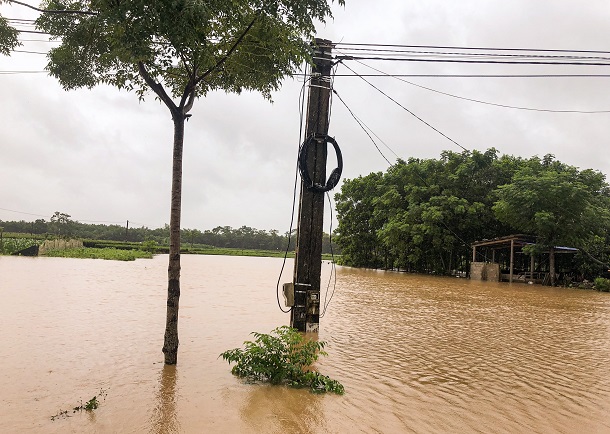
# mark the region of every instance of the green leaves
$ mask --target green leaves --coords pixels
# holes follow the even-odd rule
[[[190,110],[193,98],[201,96],[212,90],[222,90],[238,93],[245,89],[259,92],[269,98],[272,91],[278,88],[283,77],[292,74],[302,61],[310,58],[308,42],[313,36],[315,20],[323,21],[331,14],[328,0],[276,0],[272,2],[253,0],[236,0],[232,1],[164,0],[151,1],[137,0],[126,2],[98,1],[48,0],[43,6],[50,11],[82,11],[88,14],[64,13],[43,13],[37,21],[37,27],[62,41],[61,45],[50,51],[47,69],[68,89],[93,86],[99,83],[105,83],[136,92],[141,97],[150,89],[173,111],[180,110],[185,114]]]
[[[335,196],[339,223],[335,240],[343,249],[342,263],[353,266],[396,268],[410,271],[447,274],[461,266],[464,272],[471,257],[470,244],[476,240],[489,239],[517,232],[537,235],[542,243],[580,247],[609,232],[610,224],[609,188],[602,173],[591,170],[580,170],[554,160],[552,155],[527,159],[509,156],[500,157],[494,148],[482,153],[477,151],[457,153],[446,151],[437,159],[399,161],[386,172],[344,181],[341,192]]]
[[[323,350],[326,344],[325,342],[305,339],[297,330],[287,326],[283,326],[273,330],[270,334],[265,334],[253,332],[254,341],[244,341],[244,349],[237,348],[223,352],[220,356],[229,363],[235,363],[231,372],[235,375],[254,382],[259,381],[268,382],[272,384],[286,384],[293,387],[309,387],[311,391],[316,393],[331,392],[343,395],[344,387],[338,382],[309,369],[320,355],[328,355]]]
[[[494,210],[498,219],[518,231],[536,235],[540,243],[546,246],[562,245],[581,246],[593,235],[601,235],[607,230],[609,224],[607,188],[603,174],[590,170],[580,171],[576,168],[553,160],[552,155],[548,155],[541,161],[535,158],[526,161],[514,175],[511,182],[498,187],[497,192],[498,200],[494,206]]]
[[[4,17],[0,16],[0,53],[5,55],[9,55],[12,50],[21,44],[18,40],[18,31],[13,27],[9,25],[7,21]]]

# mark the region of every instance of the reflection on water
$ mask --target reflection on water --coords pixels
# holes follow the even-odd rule
[[[322,399],[306,390],[296,390],[265,385],[261,387],[253,387],[240,410],[240,415],[248,427],[247,432],[274,433],[311,433],[324,427],[324,419],[321,411]]]
[[[159,379],[159,389],[156,395],[156,405],[150,423],[151,433],[158,434],[176,433],[180,431],[180,425],[176,411],[176,366],[163,365]]]
[[[373,433],[490,433],[610,433],[610,294],[515,284],[498,284],[338,267],[336,292],[321,324],[320,339],[327,341],[329,356],[317,362],[318,370],[344,383],[346,395],[315,396],[304,390],[246,384],[230,374],[230,366],[217,355],[244,342],[252,331],[267,332],[290,321],[277,307],[275,289],[281,259],[198,256],[183,256],[179,366],[165,367],[161,350],[165,320],[165,287],[167,256],[127,263],[93,260],[0,257],[0,360],[0,418],[3,432],[78,433],[86,432],[157,433]],[[101,389],[109,392],[97,410],[53,421],[49,417],[89,399]]]

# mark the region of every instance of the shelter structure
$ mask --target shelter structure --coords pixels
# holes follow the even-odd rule
[[[529,264],[524,264],[525,258],[523,254],[523,247],[530,245],[535,244],[535,238],[531,236],[522,234],[515,234],[507,236],[486,240],[477,241],[472,244],[472,260],[470,270],[470,275],[471,279],[497,281],[506,280],[510,282],[517,281],[540,283],[544,283],[548,277],[548,272],[536,271],[535,255],[529,255]],[[508,273],[504,275],[497,260],[501,254],[506,260],[506,253],[508,253]],[[567,247],[558,247],[553,247],[554,253],[576,253],[578,249]],[[516,270],[515,264],[516,254],[519,254],[518,274],[515,278]],[[477,254],[485,259],[483,261],[477,261]]]

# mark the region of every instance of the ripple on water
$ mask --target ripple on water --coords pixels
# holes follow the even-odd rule
[[[181,343],[178,367],[165,369],[160,348],[164,329],[167,256],[127,263],[49,258],[0,258],[1,341],[0,416],[6,432],[120,432],[385,433],[483,433],[610,432],[610,381],[606,371],[610,363],[610,298],[608,294],[520,285],[494,284],[338,267],[336,291],[321,324],[320,339],[328,341],[328,356],[315,364],[321,372],[339,380],[347,387],[345,396],[316,396],[302,390],[247,385],[230,375],[228,365],[217,357],[220,352],[241,345],[251,331],[266,332],[289,321],[277,308],[275,286],[282,260],[270,258],[251,258],[188,256],[182,258]],[[107,387],[109,396],[97,412],[51,423],[49,416],[100,390]]]

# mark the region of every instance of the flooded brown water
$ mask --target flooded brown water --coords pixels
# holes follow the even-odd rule
[[[321,325],[320,339],[328,341],[329,356],[316,363],[320,371],[343,382],[347,394],[322,396],[287,388],[245,384],[231,375],[229,365],[217,357],[221,351],[240,346],[251,331],[267,332],[289,321],[289,317],[278,310],[274,291],[281,260],[269,258],[183,256],[180,331],[181,342],[177,367],[164,367],[161,350],[165,316],[166,255],[129,263],[95,260],[0,257],[0,432],[81,433],[587,433],[610,433],[610,294],[524,285],[495,284],[338,267],[336,291]],[[102,389],[108,392],[99,409],[52,420],[51,416],[88,400]],[[327,277],[330,265],[323,265]],[[291,280],[289,271],[282,280]]]

